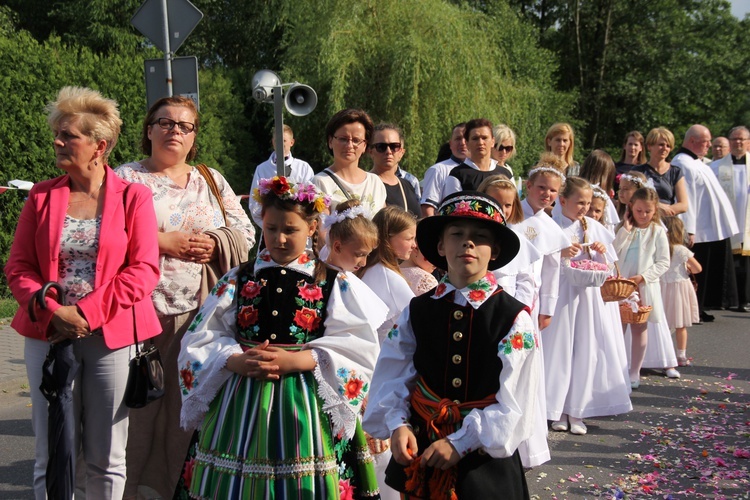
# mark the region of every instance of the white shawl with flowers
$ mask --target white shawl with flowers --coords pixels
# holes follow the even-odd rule
[[[323,410],[330,415],[336,433],[341,433],[349,439],[353,436],[356,420],[368,391],[379,350],[376,330],[386,318],[387,308],[360,280],[350,273],[339,272],[326,306],[325,335],[306,344],[304,349],[310,349],[317,363],[314,373],[318,386],[318,392],[323,401]],[[198,428],[210,404],[220,389],[233,374],[225,365],[231,355],[243,352],[235,338],[237,311],[237,282],[238,268],[234,268],[222,278],[207,299],[183,339],[178,362],[182,399],[181,426],[186,429]],[[305,259],[304,263],[294,262],[285,266],[310,275],[314,272],[314,260]],[[256,260],[255,271],[267,267],[283,267],[261,256]]]

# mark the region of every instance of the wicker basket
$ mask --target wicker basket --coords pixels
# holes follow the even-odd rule
[[[652,306],[640,306],[638,312],[634,313],[628,304],[620,304],[619,309],[620,309],[621,321],[624,324],[642,324],[646,322],[652,310]]]
[[[631,280],[622,277],[616,262],[614,263],[617,273],[617,277],[608,278],[601,287],[601,294],[604,302],[612,302],[624,300],[637,290],[637,284]]]

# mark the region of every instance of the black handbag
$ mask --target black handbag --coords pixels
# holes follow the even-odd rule
[[[142,408],[151,402],[164,396],[164,371],[159,351],[151,339],[148,346],[139,350],[135,322],[135,312],[134,307],[134,333],[136,352],[135,357],[130,360],[128,377],[124,399],[126,406],[130,408]]]

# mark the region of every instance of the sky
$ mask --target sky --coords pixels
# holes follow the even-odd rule
[[[750,0],[729,0],[732,5],[732,14],[736,16],[737,18],[742,19],[744,18],[746,13],[750,12]]]

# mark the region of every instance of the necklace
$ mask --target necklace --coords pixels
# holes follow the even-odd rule
[[[86,198],[76,201],[70,201],[69,197],[68,208],[72,206],[71,205],[90,201],[91,200],[95,200],[97,195],[104,183],[104,180],[102,180],[98,187],[91,193],[84,193],[82,190],[81,192],[86,195]]]

